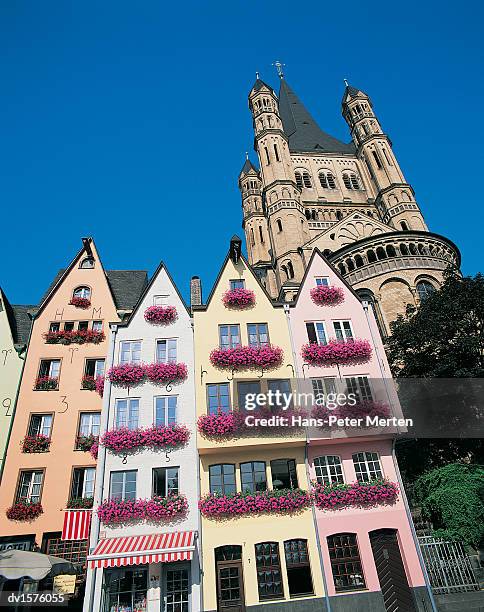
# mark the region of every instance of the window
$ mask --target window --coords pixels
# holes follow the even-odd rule
[[[177,396],[161,396],[159,397],[155,397],[155,425],[158,427],[171,425],[177,423]]]
[[[259,235],[261,243],[263,244],[264,242],[264,240],[262,231],[262,227],[260,226],[258,226],[259,231]]]
[[[352,455],[356,475],[358,482],[368,482],[375,479],[383,478],[383,473],[381,469],[379,457],[377,453],[371,452],[359,452]]]
[[[74,322],[65,322],[64,325],[64,331],[70,331],[74,330],[74,326],[75,326]]]
[[[341,533],[332,535],[327,537],[328,546],[335,588],[336,592],[364,589],[366,587],[355,533]]]
[[[177,339],[165,339],[163,340],[157,340],[156,345],[156,359],[158,363],[175,363],[177,360]]]
[[[314,465],[318,484],[344,483],[344,479],[343,474],[341,460],[339,456],[328,455],[326,456],[316,457],[314,460]]]
[[[79,321],[78,324],[78,330],[88,330],[89,325],[89,321]]]
[[[180,568],[166,569],[166,576],[165,603],[164,612],[189,612],[189,595],[190,591],[189,578],[189,570],[186,566]]]
[[[247,325],[249,345],[253,347],[263,347],[269,345],[268,327],[266,323],[258,323],[256,324],[249,324]]]
[[[58,378],[60,373],[60,360],[41,360],[40,364],[39,373],[39,377],[43,377]]]
[[[420,301],[422,301],[426,299],[436,291],[435,287],[431,283],[427,281],[418,282],[416,287],[417,291]]]
[[[100,426],[101,412],[86,412],[80,414],[79,427],[78,436],[99,436],[100,432]]]
[[[90,257],[86,258],[84,258],[81,262],[79,267],[82,269],[90,269],[94,268],[94,259]]]
[[[306,327],[309,343],[316,343],[322,345],[327,345],[327,337],[325,329],[325,326],[323,322],[306,322]]]
[[[270,158],[269,153],[267,147],[264,147],[264,149],[266,157],[266,164],[269,165],[270,165]]]
[[[42,470],[33,470],[31,471],[21,471],[19,481],[16,498],[16,502],[20,502],[39,503],[41,498],[41,492],[44,474]]]
[[[312,187],[311,180],[310,176],[308,172],[303,172],[302,176],[305,189],[306,188],[310,188]]]
[[[86,359],[84,372],[86,376],[92,376],[95,378],[104,376],[105,364],[105,359]]]
[[[321,187],[325,189],[336,189],[336,185],[335,181],[334,176],[331,172],[323,172],[319,174],[319,178]]]
[[[216,384],[207,384],[207,398],[208,414],[228,413],[230,410],[230,388],[228,383],[220,383]]]
[[[381,169],[383,167],[379,156],[377,152],[376,151],[372,151],[372,154],[374,159],[376,163],[378,168]]]
[[[349,377],[345,378],[347,387],[347,393],[354,393],[358,401],[370,401],[373,399],[370,384],[367,376],[359,376],[355,377]]]
[[[287,489],[294,489],[298,488],[298,483],[296,469],[296,464],[294,459],[280,459],[271,461],[272,485],[274,490]]]
[[[289,400],[291,398],[291,406],[292,402],[292,391],[289,379],[274,379],[272,380],[268,380],[268,391],[275,393],[279,392],[283,395]],[[273,403],[274,406],[280,409],[286,406],[286,401],[282,397],[280,402],[275,401],[276,398],[274,398]]]
[[[142,344],[141,341],[121,341],[120,358],[120,363],[123,364],[130,363],[139,364],[141,361],[141,348]]]
[[[170,467],[168,468],[154,468],[153,471],[152,486],[153,496],[166,497],[173,495],[177,495],[179,491],[179,467]]]
[[[316,286],[323,286],[328,287],[329,285],[329,281],[328,277],[316,277],[315,282],[316,280]]]
[[[31,416],[28,431],[28,436],[35,436],[42,435],[50,438],[51,434],[53,417],[52,414],[33,414]]]
[[[92,330],[94,331],[101,332],[103,328],[103,322],[101,321],[93,321],[92,326]]]
[[[279,162],[280,160],[277,144],[274,144],[274,151],[276,160]]]
[[[330,393],[336,393],[336,379],[333,377],[327,377],[323,378],[315,378],[311,380],[313,392],[315,399],[322,398]]]
[[[243,279],[233,279],[229,281],[230,283],[230,290],[241,289],[245,288],[245,280]]]
[[[110,499],[113,500],[124,500],[123,501],[136,499],[136,490],[137,470],[130,470],[128,471],[111,472],[110,477]]]
[[[73,297],[78,298],[90,299],[91,295],[91,290],[89,287],[85,286],[80,286],[75,289],[73,293]]]
[[[123,428],[127,428],[131,430],[137,429],[138,425],[139,411],[139,399],[117,399],[115,407],[115,429]]]
[[[246,402],[246,394],[257,394],[261,392],[261,386],[259,381],[248,381],[246,382],[238,382],[237,386],[238,396],[238,404],[239,410],[245,410]]]
[[[167,295],[157,295],[153,296],[153,305],[156,306],[162,306],[167,305],[169,296]]]
[[[119,611],[123,610],[128,611],[145,611],[147,598],[148,586],[148,568],[140,566],[135,569],[111,569],[103,571],[105,599],[105,611]]]
[[[240,346],[240,325],[220,325],[219,328],[219,332],[220,348],[224,349],[233,348]]]
[[[266,467],[265,462],[254,461],[256,462],[248,462],[240,464],[241,484],[242,492],[246,492],[254,493],[257,491],[263,491],[267,490]]]
[[[297,187],[302,190],[303,188],[303,183],[302,176],[300,172],[295,172],[295,176],[296,182]]]
[[[386,149],[383,149],[383,153],[388,165],[391,166],[393,166],[393,164],[387,153]]]
[[[71,490],[70,497],[73,499],[94,497],[94,489],[96,468],[92,467],[87,468],[75,468],[73,471]]]
[[[405,221],[401,221],[400,224],[402,230],[404,231],[408,231],[409,228],[408,227],[407,223]]]
[[[337,340],[341,341],[345,341],[353,338],[353,334],[350,321],[334,321],[333,324],[335,334]]]
[[[282,221],[279,219],[276,220],[277,227],[279,232],[282,232],[283,230],[283,228]]]
[[[286,562],[289,591],[291,597],[300,595],[313,594],[313,589],[307,544],[307,541],[302,539],[284,541],[284,547]]]
[[[279,553],[279,544],[276,542],[266,542],[255,544],[255,551],[257,578],[259,598],[262,600],[280,598],[284,597],[283,586]]]
[[[60,331],[60,323],[58,322],[53,322],[50,324],[49,331],[51,332],[55,332]]]
[[[287,264],[287,273],[288,279],[290,279],[294,278],[294,272],[293,265],[291,261],[288,261]]]
[[[235,466],[232,464],[219,464],[209,466],[209,479],[210,493],[231,494],[236,493],[236,489]]]

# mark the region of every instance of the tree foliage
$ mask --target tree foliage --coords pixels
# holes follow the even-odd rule
[[[435,529],[435,534],[439,536],[458,539],[475,547],[484,544],[484,467],[479,465],[467,465],[454,463],[433,470],[418,478],[415,484],[414,493],[416,501],[421,505],[424,517],[431,521]]]

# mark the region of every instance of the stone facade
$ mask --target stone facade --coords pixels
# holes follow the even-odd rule
[[[239,186],[242,194],[243,218],[249,261],[271,295],[289,302],[293,299],[313,250],[316,246],[363,297],[373,304],[382,333],[389,334],[391,321],[406,310],[407,304],[417,305],[421,297],[441,284],[443,271],[450,264],[460,266],[460,253],[453,243],[439,235],[430,234],[412,188],[406,179],[393,152],[391,140],[383,131],[369,95],[347,84],[342,101],[342,114],[350,129],[352,140],[350,144],[343,143],[323,132],[281,75],[279,95],[258,77],[249,94],[249,107],[253,117],[254,147],[259,159],[259,170],[247,159],[239,176]]]

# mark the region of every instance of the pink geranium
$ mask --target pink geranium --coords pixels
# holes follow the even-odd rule
[[[359,364],[367,362],[370,358],[372,353],[372,349],[368,340],[351,339],[346,341],[338,340],[331,340],[325,345],[314,343],[303,345],[301,350],[301,354],[305,362],[314,366],[351,365]]]
[[[369,482],[357,482],[350,484],[322,484],[314,483],[313,496],[314,502],[317,507],[323,510],[332,509],[337,509],[350,506],[371,506],[379,504],[390,504],[395,502],[397,498],[399,490],[397,485],[389,481],[382,479],[376,479]]]
[[[322,285],[318,285],[310,290],[310,295],[313,302],[318,305],[323,306],[331,305],[335,305],[339,304],[344,301],[344,294],[343,290],[339,287],[327,286]]]
[[[307,507],[310,503],[310,497],[307,492],[300,489],[285,489],[283,490],[274,490],[260,491],[253,493],[248,492],[229,494],[226,495],[217,493],[209,494],[205,495],[199,502],[199,508],[202,515],[211,518],[235,516],[258,513],[289,513],[297,511]]]
[[[107,376],[111,383],[116,386],[127,387],[132,387],[144,381],[146,375],[145,366],[140,364],[128,363],[111,367],[107,374]]]
[[[230,436],[237,432],[240,427],[240,414],[232,412],[224,413],[223,411],[216,414],[206,414],[199,417],[197,424],[199,432],[206,437],[225,437]]]
[[[152,324],[165,325],[169,324],[175,321],[177,317],[177,312],[175,306],[150,306],[145,310],[144,317],[146,321]]]
[[[69,304],[79,308],[86,309],[91,305],[91,303],[90,299],[82,297],[74,297],[70,300]]]
[[[53,344],[63,344],[67,345],[72,343],[77,344],[82,344],[89,343],[98,344],[105,339],[105,334],[101,331],[86,329],[88,330],[72,330],[68,331],[64,330],[50,331],[43,334],[46,343]]]
[[[210,354],[210,360],[213,365],[219,368],[241,369],[260,368],[268,369],[279,366],[282,362],[284,354],[282,349],[278,347],[268,345],[259,347],[254,346],[240,346],[233,348],[221,348],[213,349]]]
[[[183,425],[174,424],[166,426],[155,426],[148,428],[139,428],[135,429],[121,428],[108,431],[102,436],[100,443],[108,449],[115,453],[128,452],[143,447],[162,448],[179,446],[184,444],[189,440],[190,433],[187,427]]]
[[[154,383],[168,383],[179,382],[186,379],[188,374],[188,370],[186,364],[182,363],[154,363],[145,366],[145,372],[148,379]]]
[[[24,437],[21,444],[22,452],[25,453],[37,453],[44,452],[48,451],[51,443],[51,438],[42,434],[38,434],[34,435],[28,435]]]
[[[98,459],[99,443],[97,439],[92,445],[89,451],[93,459],[97,460]]]
[[[251,290],[243,288],[228,289],[223,295],[222,301],[227,308],[236,308],[240,309],[252,307],[255,303],[255,293]]]
[[[388,418],[390,415],[390,410],[388,405],[383,403],[369,400],[361,401],[352,406],[350,405],[344,405],[338,408],[338,417],[343,418],[349,417],[350,418],[360,418],[371,417]]]
[[[6,515],[9,520],[22,521],[32,521],[43,513],[43,509],[41,503],[36,503],[24,501],[19,501],[6,510]]]
[[[95,389],[96,387],[96,392],[102,397],[103,397],[104,387],[104,380],[105,382],[104,376],[97,376],[96,379],[96,384]]]
[[[117,524],[146,519],[154,521],[169,520],[186,514],[188,508],[188,504],[185,496],[177,494],[164,497],[160,497],[156,496],[150,499],[124,500],[106,500],[98,507],[97,512],[102,523],[107,524]]]

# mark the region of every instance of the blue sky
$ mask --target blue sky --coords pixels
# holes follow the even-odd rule
[[[252,127],[246,99],[257,69],[268,83],[278,86],[273,61],[284,61],[287,80],[326,131],[348,142],[349,135],[339,110],[344,77],[370,94],[384,129],[389,133],[402,168],[414,188],[430,229],[455,241],[462,251],[464,273],[476,273],[481,267],[483,142],[482,7],[477,1],[455,5],[439,2],[374,3],[268,2],[128,2],[54,1],[0,3],[0,201],[4,208],[0,281],[13,303],[36,303],[59,267],[65,266],[80,247],[80,236],[93,235],[107,269],[146,269],[151,273],[162,258],[186,296],[190,276],[200,274],[207,295],[234,233],[242,234],[237,178],[246,150],[252,151]]]

